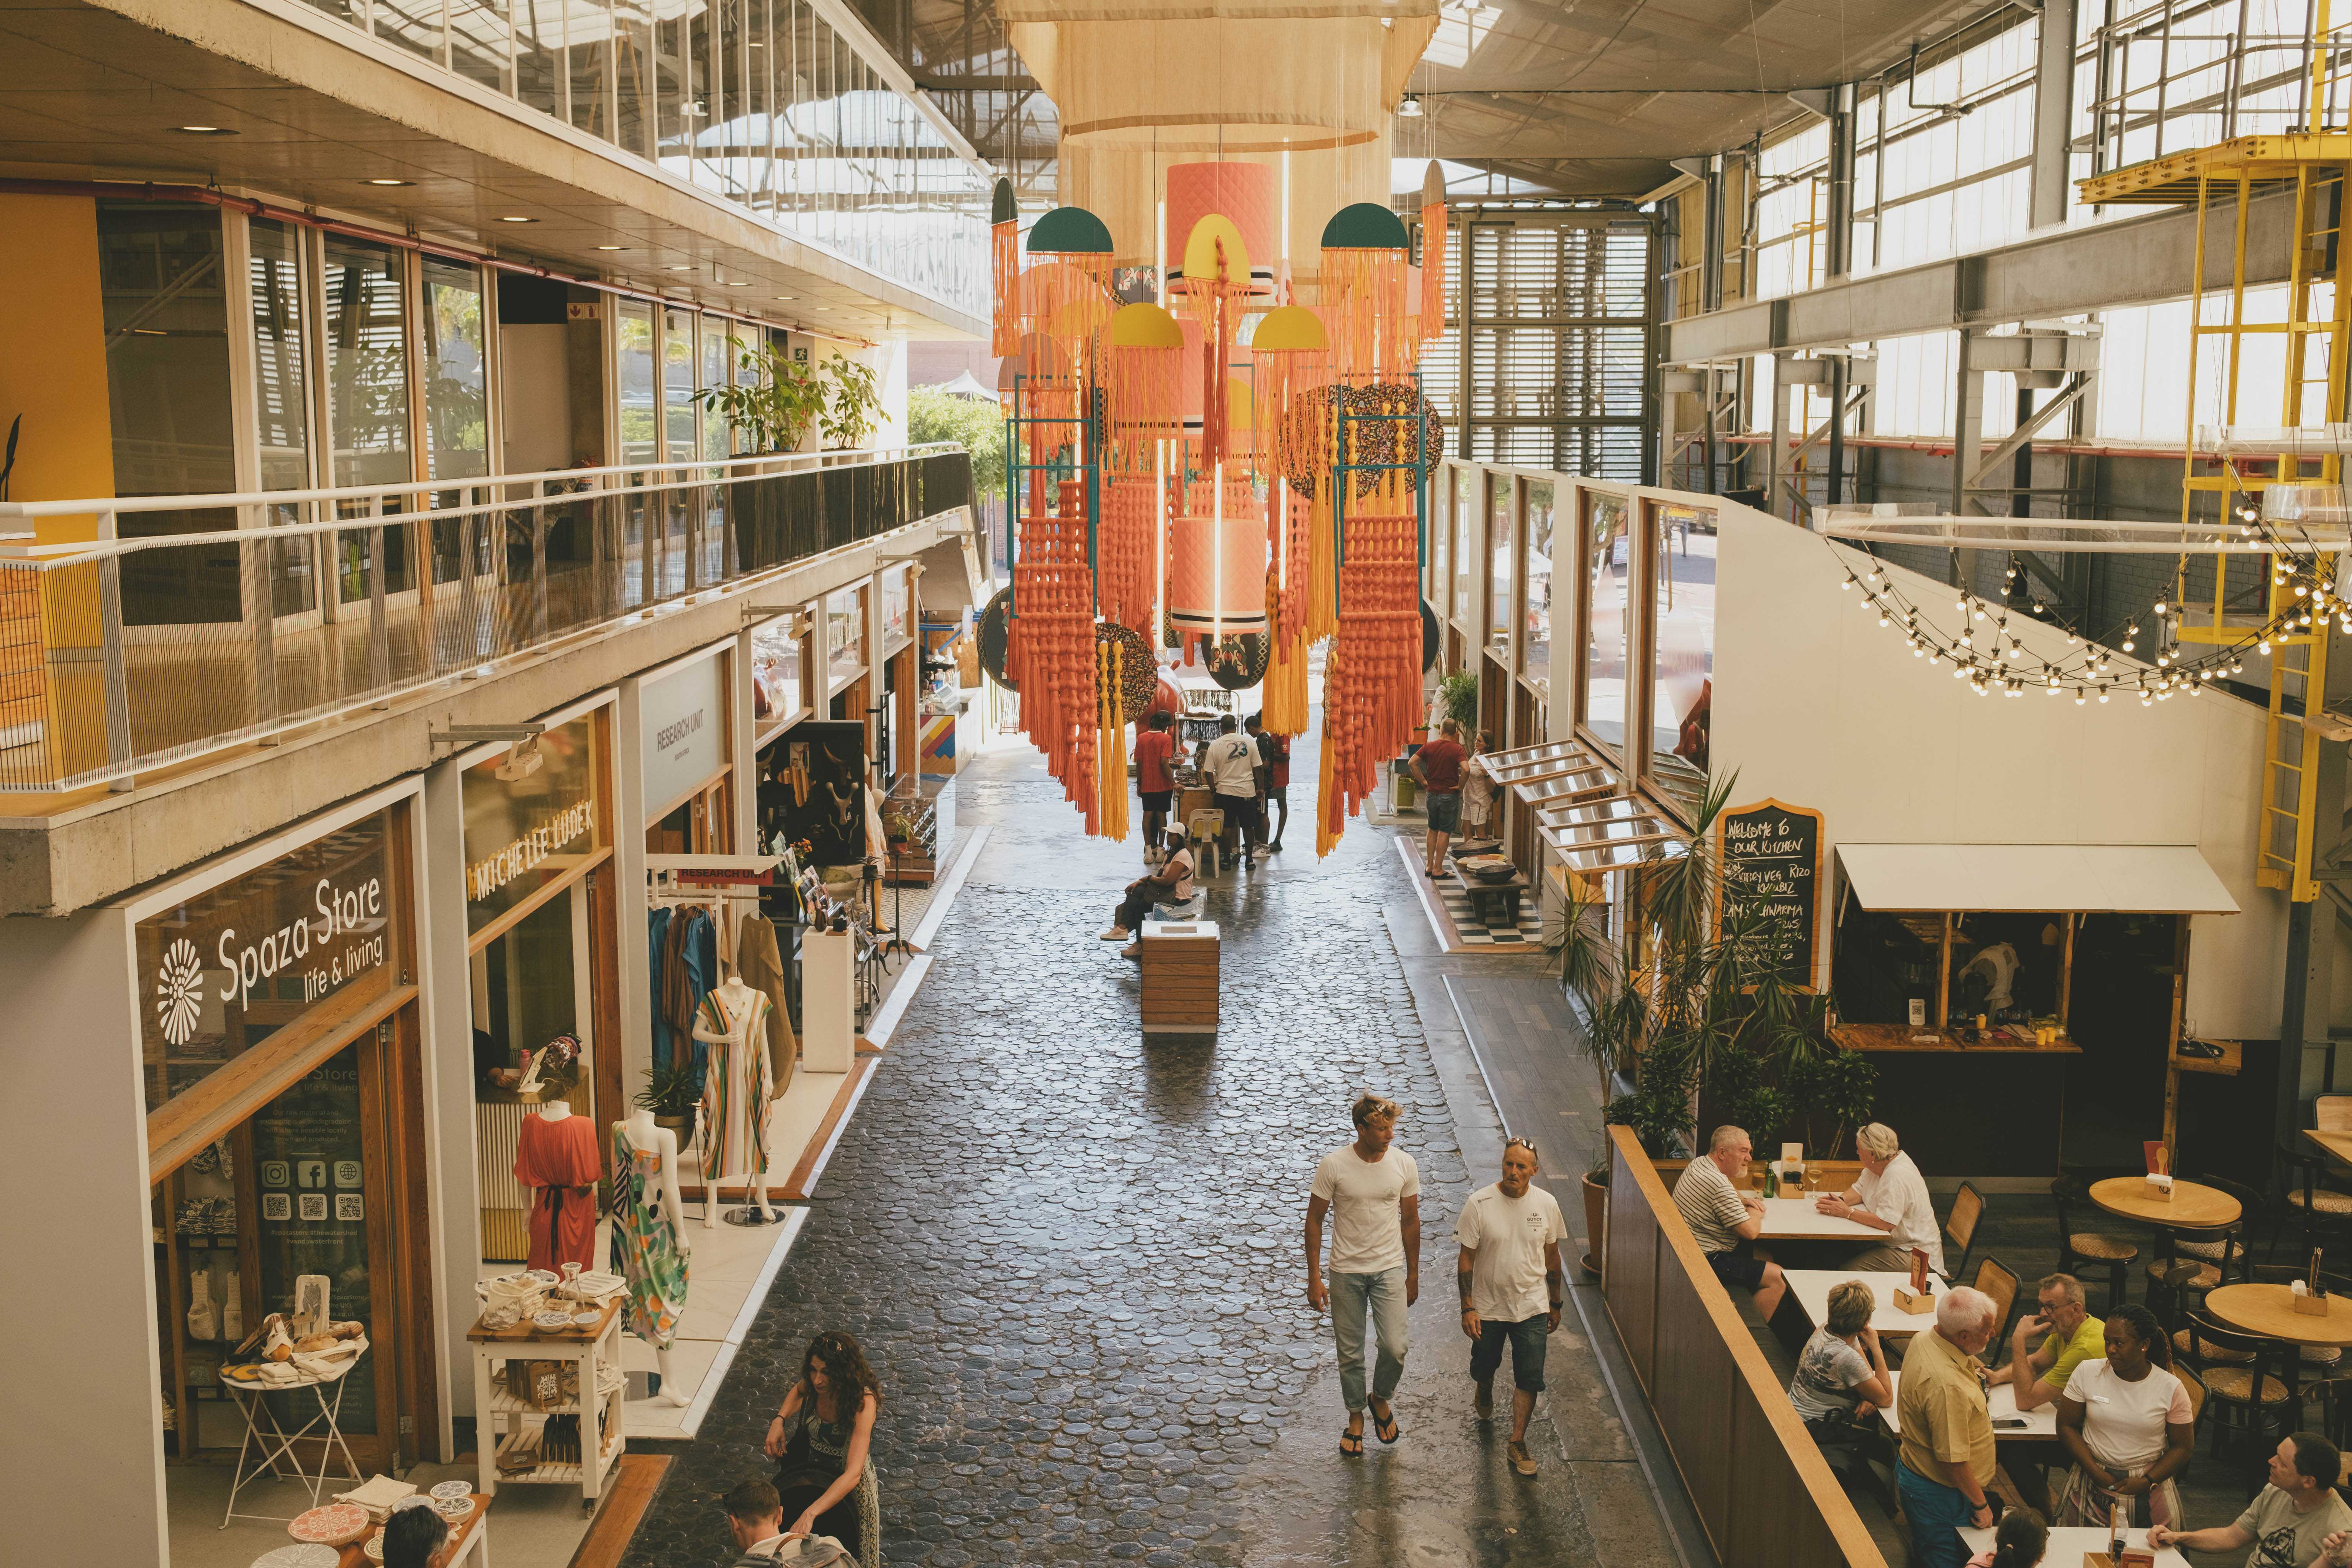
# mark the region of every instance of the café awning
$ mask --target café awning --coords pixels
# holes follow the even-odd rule
[[[1913,844],[1840,844],[1835,847],[1847,886],[1861,907],[1871,910],[2000,912],[2238,913],[2240,909],[2196,847],[2181,845]]]

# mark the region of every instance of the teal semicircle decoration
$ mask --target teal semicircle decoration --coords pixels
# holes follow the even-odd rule
[[[992,225],[1016,222],[1018,215],[1014,193],[1010,179],[1000,177],[994,184],[992,203]]]
[[[1030,254],[1110,253],[1113,246],[1108,229],[1098,217],[1082,207],[1064,206],[1050,210],[1036,221],[1028,237],[1026,248]]]
[[[1328,221],[1319,242],[1323,249],[1407,249],[1410,240],[1402,220],[1388,207],[1375,203],[1356,203],[1341,209]]]

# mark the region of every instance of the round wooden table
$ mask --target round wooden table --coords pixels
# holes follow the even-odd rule
[[[2239,1202],[2219,1189],[2176,1178],[2169,1201],[2150,1197],[2144,1176],[2125,1176],[2101,1180],[2088,1189],[2093,1203],[2108,1213],[2159,1227],[2189,1230],[2216,1229],[2235,1223],[2242,1215]]]
[[[2242,1283],[2220,1286],[2206,1294],[2205,1310],[2221,1321],[2252,1334],[2302,1345],[2352,1347],[2352,1298],[2338,1293],[2326,1298],[2326,1316],[2299,1314],[2293,1310],[2291,1290],[2286,1284]]]

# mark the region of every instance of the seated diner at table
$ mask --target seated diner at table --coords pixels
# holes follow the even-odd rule
[[[1969,1558],[1966,1568],[2041,1568],[2048,1549],[2048,1531],[2042,1521],[2031,1510],[2013,1510],[2001,1517],[1991,1546]]]
[[[1811,1436],[1822,1447],[1856,1446],[1869,1429],[1861,1423],[1892,1403],[1893,1384],[1877,1332],[1870,1324],[1877,1302],[1870,1286],[1863,1280],[1845,1280],[1830,1289],[1825,1320],[1800,1352],[1787,1394]]]
[[[1762,1229],[1764,1211],[1761,1198],[1734,1187],[1730,1173],[1746,1168],[1753,1152],[1748,1132],[1735,1126],[1725,1125],[1714,1130],[1706,1154],[1690,1161],[1674,1188],[1673,1200],[1716,1276],[1727,1288],[1737,1285],[1752,1290],[1758,1313],[1769,1324],[1783,1297],[1787,1283],[1778,1264],[1755,1250],[1752,1244]]]
[[[2320,1568],[2323,1563],[2341,1563],[2352,1525],[2352,1511],[2335,1489],[2343,1460],[2336,1446],[2316,1434],[2297,1432],[2280,1442],[2268,1461],[2268,1483],[2231,1524],[2186,1531],[2168,1526],[2150,1526],[2147,1537],[2151,1547],[2171,1546],[2185,1552],[2225,1552],[2251,1547],[2242,1568]]]
[[[1897,1134],[1884,1123],[1871,1122],[1856,1132],[1856,1151],[1864,1170],[1852,1187],[1842,1193],[1822,1194],[1816,1201],[1817,1211],[1889,1233],[1886,1241],[1859,1251],[1845,1260],[1844,1267],[1859,1271],[1910,1271],[1912,1248],[1927,1252],[1929,1271],[1941,1276],[1944,1270],[1940,1226],[1924,1178],[1908,1154],[1902,1152]]]
[[[2013,1387],[2015,1406],[2020,1415],[2056,1401],[2078,1366],[2106,1354],[2103,1321],[2088,1313],[2083,1286],[2074,1276],[2061,1273],[2045,1277],[2037,1287],[2038,1310],[2025,1314],[2012,1331],[2010,1361],[1990,1373],[1990,1384],[2008,1383]],[[2002,1455],[2002,1465],[2026,1506],[2049,1516],[2052,1505],[2039,1450],[2020,1448]]]
[[[2135,1522],[2177,1528],[2183,1522],[2175,1477],[2187,1467],[2194,1448],[2193,1415],[2187,1389],[2170,1368],[2170,1346],[2153,1313],[2141,1304],[2126,1303],[2110,1311],[2104,1327],[2105,1356],[2076,1365],[2058,1399],[2058,1433],[2075,1464],[2061,1489],[2053,1522],[2063,1526],[2093,1526],[2109,1521],[2114,1502],[2129,1499]]]

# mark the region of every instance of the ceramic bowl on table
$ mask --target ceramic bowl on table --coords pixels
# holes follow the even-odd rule
[[[474,1506],[473,1499],[470,1493],[458,1499],[434,1499],[433,1506],[445,1521],[454,1526],[465,1521],[472,1512]]]
[[[451,1479],[437,1484],[431,1488],[428,1495],[436,1501],[453,1500],[469,1500],[473,1494],[472,1483],[464,1479]]]
[[[383,1535],[380,1532],[368,1538],[363,1546],[363,1553],[369,1562],[382,1563],[384,1560]]]
[[[250,1568],[336,1568],[340,1562],[340,1553],[335,1548],[320,1544],[308,1543],[282,1546],[267,1552],[254,1561]]]
[[[567,1330],[574,1325],[572,1312],[550,1309],[538,1311],[531,1320],[535,1327],[545,1331]]]

